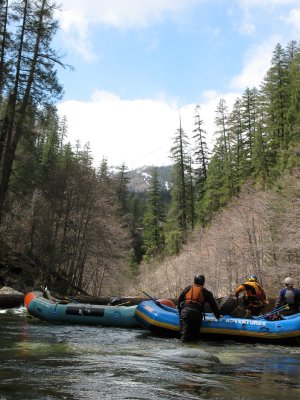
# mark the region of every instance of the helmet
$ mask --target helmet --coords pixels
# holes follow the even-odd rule
[[[256,275],[252,275],[251,277],[250,275],[249,281],[252,282],[257,282],[257,280],[258,280]]]
[[[285,285],[289,286],[293,286],[294,281],[293,278],[288,277],[284,279],[284,281]]]
[[[198,285],[204,285],[205,281],[205,279],[204,275],[196,275],[194,278],[194,283]]]

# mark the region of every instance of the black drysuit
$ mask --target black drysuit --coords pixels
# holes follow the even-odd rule
[[[210,306],[212,311],[217,319],[221,318],[217,303],[214,299],[213,294],[208,290],[202,287],[203,303],[195,302],[186,302],[186,295],[192,287],[198,287],[201,285],[189,285],[183,290],[178,299],[178,308],[180,316],[181,334],[181,341],[192,341],[200,339],[200,330],[202,323],[205,303],[208,303]]]

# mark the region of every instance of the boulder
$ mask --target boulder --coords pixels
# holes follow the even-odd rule
[[[0,295],[23,295],[24,297],[24,294],[12,288],[7,286],[3,286],[0,290]]]
[[[3,286],[0,290],[0,309],[2,309],[13,308],[18,307],[24,304],[24,294],[15,290],[12,288],[5,286]]]

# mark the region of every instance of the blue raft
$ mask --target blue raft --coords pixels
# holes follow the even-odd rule
[[[27,293],[24,299],[24,301],[26,308],[31,315],[42,320],[54,323],[66,323],[73,324],[96,325],[115,327],[126,327],[124,328],[138,327],[139,325],[135,317],[135,311],[137,306],[124,306],[94,305],[72,302],[65,304],[58,300],[45,298],[42,292],[36,291]]]
[[[217,339],[218,337],[259,341],[265,341],[278,343],[283,342],[300,344],[300,313],[285,317],[281,320],[271,321],[261,317],[254,317],[251,319],[241,318],[237,318],[229,316],[224,316],[218,321],[212,313],[206,313],[201,328],[201,335],[206,338],[210,338]],[[136,318],[143,327],[158,335],[179,336],[180,330],[179,315],[177,309],[172,308],[152,300],[141,302],[137,307],[135,312]]]

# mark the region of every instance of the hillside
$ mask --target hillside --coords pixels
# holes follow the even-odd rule
[[[207,279],[206,287],[212,290],[216,296],[222,296],[228,294],[249,276],[254,273],[258,275],[269,296],[276,296],[284,278],[291,275],[296,281],[296,286],[300,286],[300,230],[299,225],[300,203],[300,168],[298,167],[283,176],[272,190],[259,190],[249,184],[244,186],[240,195],[232,199],[228,206],[216,214],[210,226],[205,229],[198,228],[191,235],[179,255],[166,258],[164,261],[150,264],[143,264],[140,269],[139,290],[148,290],[153,296],[175,298],[182,288],[191,283],[195,274],[204,273]]]
[[[143,166],[138,168],[128,171],[127,175],[129,179],[128,185],[129,191],[139,192],[143,192],[148,190],[150,181],[154,166]],[[157,171],[159,179],[161,183],[162,190],[170,190],[171,175],[172,171],[172,166],[158,166],[160,167],[155,167]]]

